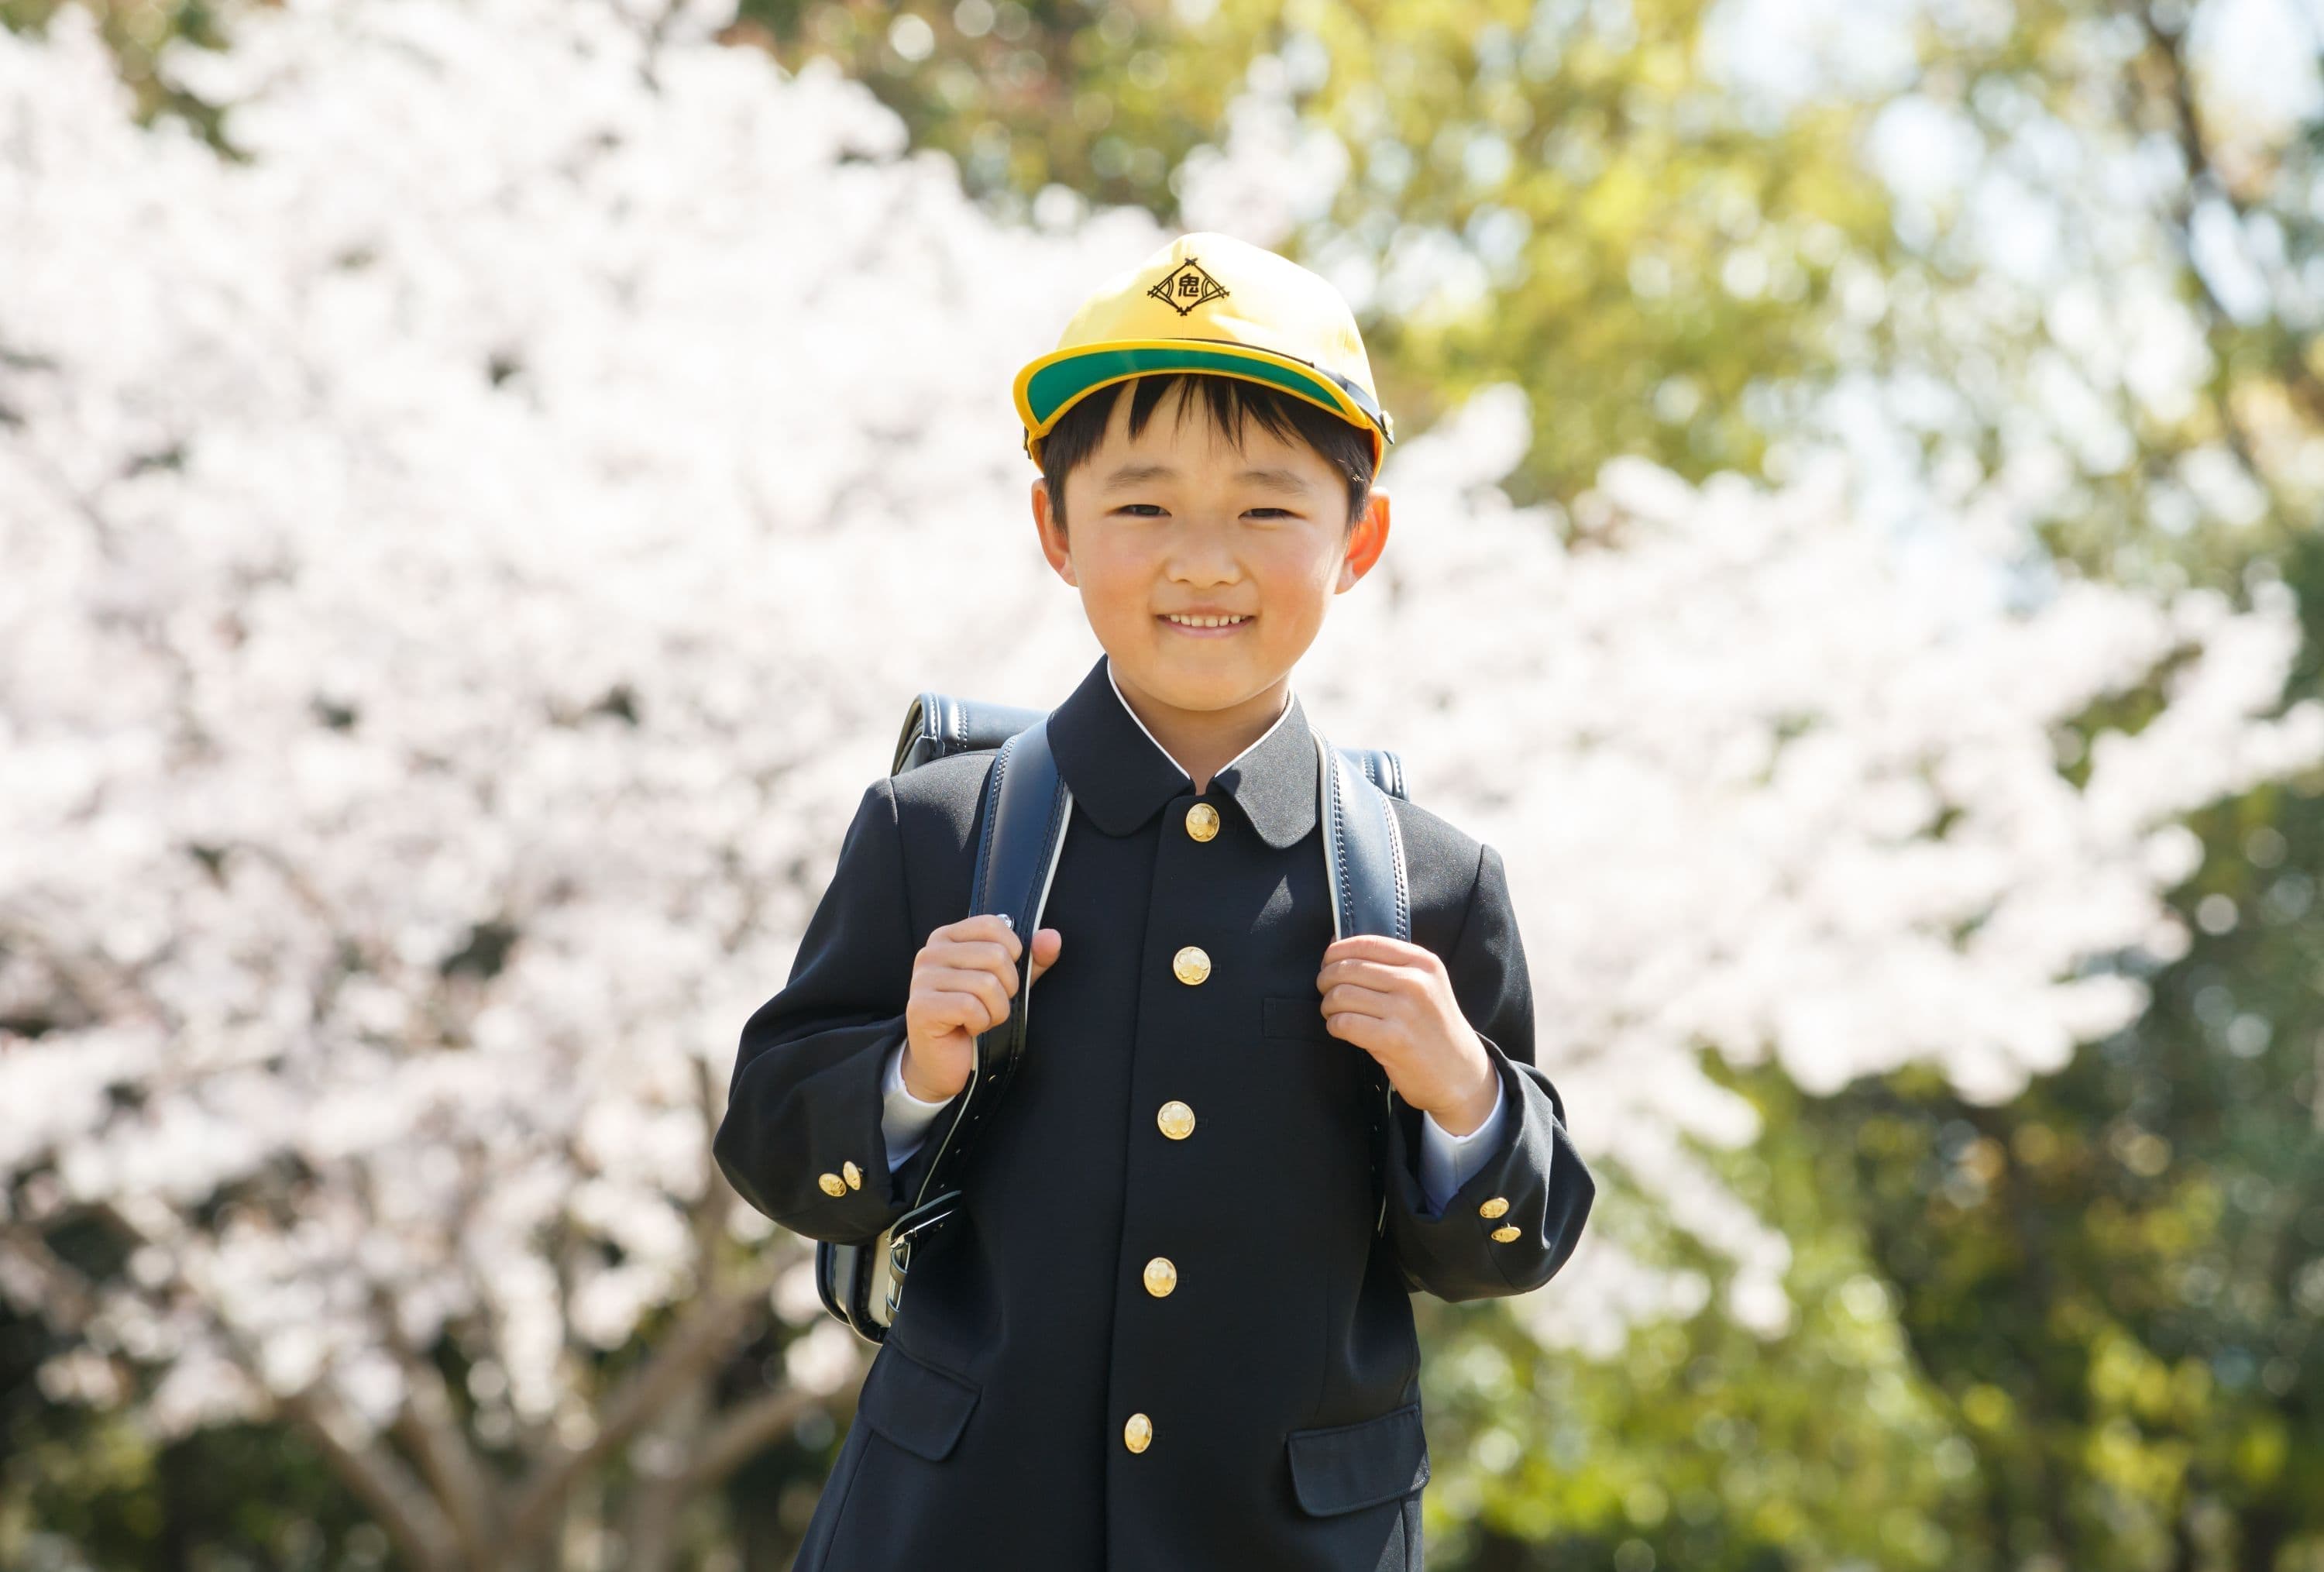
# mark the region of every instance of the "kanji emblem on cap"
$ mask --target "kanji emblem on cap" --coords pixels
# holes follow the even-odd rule
[[[1041,441],[1069,409],[1099,388],[1144,375],[1190,372],[1238,377],[1308,402],[1369,432],[1377,469],[1395,435],[1392,418],[1381,407],[1351,308],[1328,280],[1274,252],[1221,233],[1197,232],[1181,236],[1136,266],[1108,280],[1078,307],[1054,349],[1020,368],[1013,390],[1028,457],[1039,463]]]
[[[1148,293],[1176,309],[1182,316],[1190,313],[1194,307],[1225,295],[1228,291],[1199,266],[1198,260],[1189,257],[1187,261],[1168,272]]]

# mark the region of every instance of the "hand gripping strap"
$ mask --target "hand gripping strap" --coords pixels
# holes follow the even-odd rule
[[[887,1285],[870,1308],[881,1329],[892,1323],[914,1246],[932,1236],[954,1214],[960,1197],[959,1178],[985,1121],[997,1109],[1024,1053],[1030,1002],[1033,941],[1063,846],[1073,798],[1056,765],[1044,717],[1001,743],[988,779],[982,827],[972,884],[972,915],[997,912],[1008,914],[1021,942],[1019,981],[1007,1019],[975,1038],[975,1059],[957,1112],[945,1129],[915,1198],[915,1205],[884,1234],[880,1244],[887,1258]]]
[[[1407,868],[1398,825],[1388,795],[1370,772],[1378,768],[1400,796],[1402,782],[1394,755],[1380,750],[1338,750],[1318,735],[1320,807],[1335,939],[1369,932],[1411,941],[1411,915]],[[1384,1229],[1387,1194],[1385,1163],[1388,1122],[1394,1117],[1394,1088],[1375,1059],[1367,1065],[1367,1075],[1379,1096],[1370,1103],[1370,1167],[1379,1202],[1374,1231]]]

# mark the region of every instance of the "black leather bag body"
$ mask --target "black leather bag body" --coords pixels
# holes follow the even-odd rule
[[[1048,745],[1047,712],[923,692],[908,707],[890,771],[898,775],[932,759],[971,751],[994,751],[973,879],[971,915],[1005,912],[1025,941],[1010,1017],[975,1038],[974,1062],[956,1114],[926,1169],[910,1208],[872,1241],[858,1245],[817,1243],[816,1281],[825,1308],[871,1342],[882,1342],[898,1314],[912,1254],[948,1222],[961,1198],[960,1179],[979,1132],[998,1107],[1024,1051],[1030,1000],[1030,947],[1060,855],[1073,800]],[[1333,747],[1317,732],[1323,845],[1333,907],[1334,937],[1375,932],[1410,941],[1410,893],[1400,833],[1388,796],[1405,796],[1401,761],[1389,750]],[[1387,1080],[1375,1065],[1373,1145],[1376,1170],[1389,1110]]]

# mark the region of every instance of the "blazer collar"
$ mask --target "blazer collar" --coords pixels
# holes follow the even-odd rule
[[[1048,733],[1058,767],[1077,803],[1106,835],[1122,837],[1136,831],[1173,798],[1194,791],[1191,775],[1165,750],[1124,700],[1111,671],[1110,657],[1101,656],[1074,690],[1050,714]],[[1317,749],[1296,692],[1287,692],[1286,707],[1270,729],[1214,774],[1208,795],[1231,798],[1266,844],[1279,850],[1294,846],[1317,824]]]

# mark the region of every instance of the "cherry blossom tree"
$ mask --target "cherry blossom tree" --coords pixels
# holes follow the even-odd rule
[[[770,1439],[848,1401],[862,1351],[816,1307],[801,1251],[725,1189],[707,1155],[740,1023],[780,982],[854,801],[919,689],[1054,703],[1097,652],[1075,603],[1035,551],[1008,379],[1093,283],[1165,238],[1139,212],[997,227],[857,85],[720,44],[715,8],[634,14],[608,0],[318,0],[249,15],[228,54],[169,53],[170,78],[224,109],[230,159],[171,123],[137,128],[81,11],[0,56],[0,1289],[71,1338],[42,1376],[53,1398],[130,1408],[161,1435],[235,1415],[278,1416],[310,1438],[419,1567],[669,1563],[687,1504]],[[1518,393],[1497,389],[1391,456],[1392,542],[1295,680],[1327,734],[1403,753],[1416,797],[1508,853],[1536,985],[1542,1056],[1621,1198],[1554,1286],[1517,1307],[1541,1336],[1592,1349],[1703,1289],[1633,1248],[1660,1221],[1733,1255],[1737,1316],[1779,1323],[1784,1244],[1710,1178],[1698,1150],[1752,1133],[1699,1056],[1773,1057],[1812,1088],[1920,1059],[1996,1099],[2140,1005],[2135,961],[2179,944],[2159,898],[2191,855],[2186,809],[2324,754],[2324,715],[2273,712],[2294,633],[2280,596],[2242,612],[2013,574],[2006,498],[1965,499],[1941,538],[1904,539],[1855,516],[1828,473],[1773,494],[1614,464],[1571,519],[1500,494],[1527,429]],[[2061,770],[2063,722],[2163,670],[2167,703]],[[1206,165],[1217,227],[1268,190]],[[753,1339],[781,1352],[745,1395],[720,1375]]]
[[[604,5],[309,6],[252,15],[229,56],[173,56],[178,79],[228,109],[231,162],[172,125],[135,129],[80,11],[60,12],[47,44],[0,37],[8,134],[0,178],[0,578],[5,874],[1,874],[0,1281],[78,1340],[45,1374],[55,1396],[138,1405],[161,1432],[226,1415],[281,1413],[313,1438],[420,1567],[544,1563],[589,1531],[578,1493],[617,1463],[632,1481],[605,1559],[656,1565],[685,1501],[811,1410],[847,1399],[859,1355],[816,1305],[798,1251],[725,1191],[706,1152],[741,1021],[779,982],[846,813],[918,686],[996,680],[993,628],[1073,630],[1000,543],[1020,453],[1002,371],[1053,330],[1043,311],[1114,255],[1151,246],[1151,221],[1103,220],[1073,238],[1001,233],[976,218],[943,162],[903,158],[893,120],[853,84],[780,74],[682,16],[633,20]],[[714,1401],[718,1369],[770,1314],[788,1354],[757,1399]],[[67,1223],[95,1223],[120,1249],[118,1271],[59,1249]],[[1012,652],[1022,677],[1069,669],[1038,638]]]

